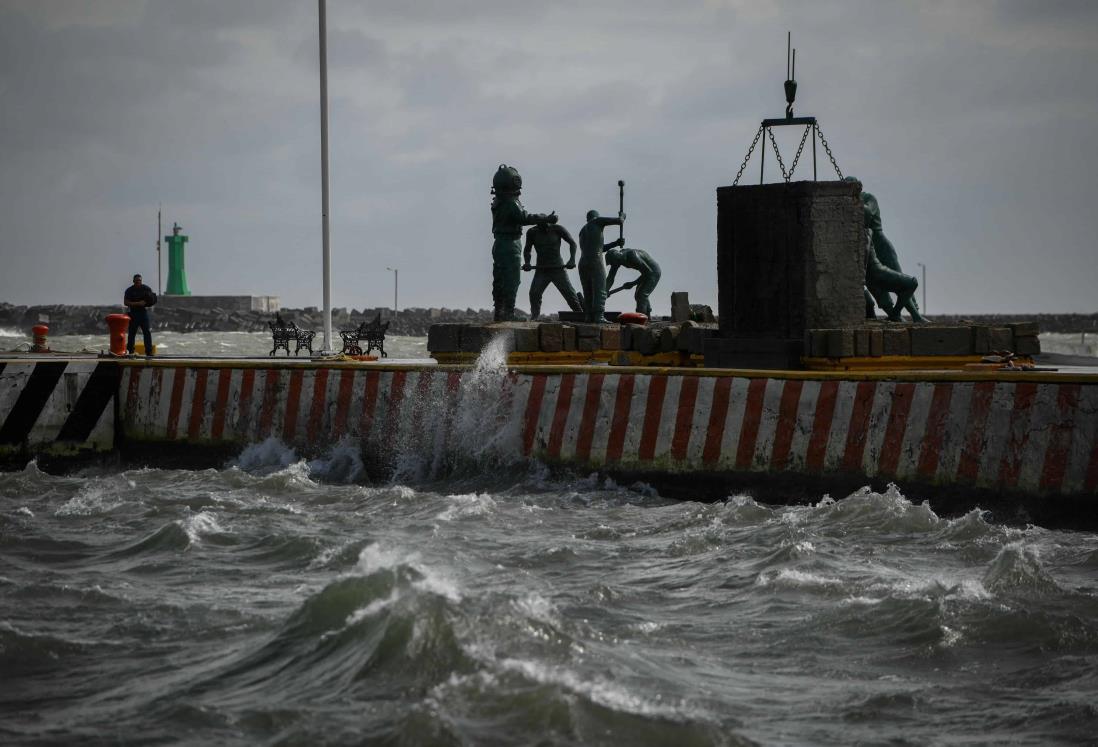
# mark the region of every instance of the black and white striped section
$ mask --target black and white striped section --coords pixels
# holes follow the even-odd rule
[[[114,400],[118,390],[119,370],[113,362],[52,360],[46,361],[10,361],[0,362],[0,453],[67,453],[84,450],[110,451],[114,446]]]

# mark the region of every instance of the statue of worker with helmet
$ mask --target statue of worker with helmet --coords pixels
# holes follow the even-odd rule
[[[867,319],[875,317],[874,302],[884,311],[890,321],[902,322],[901,311],[907,310],[913,322],[926,322],[919,309],[915,296],[919,280],[902,272],[896,249],[884,234],[879,204],[875,196],[862,190],[861,196],[864,213],[864,222],[867,238],[865,293]],[[861,183],[855,176],[846,176],[845,181]],[[896,293],[896,302],[892,302],[890,293]]]
[[[586,216],[587,222],[579,231],[580,258],[579,263],[579,271],[583,292],[583,299],[586,323],[605,323],[605,305],[607,294],[607,278],[604,252],[624,245],[623,239],[604,244],[604,228],[611,225],[622,225],[626,215],[620,212],[617,218],[601,217],[597,210],[589,210]]]
[[[517,170],[509,165],[500,165],[493,179],[491,212],[494,241],[492,250],[493,262],[493,300],[495,321],[511,321],[515,319],[515,302],[521,278],[522,254],[521,239],[524,226],[539,224],[557,224],[556,213],[542,214],[528,213],[519,200],[522,186],[522,179]]]
[[[583,313],[584,309],[581,301],[565,271],[576,267],[577,244],[566,228],[559,224],[538,223],[527,230],[525,245],[523,251],[523,271],[534,271],[529,293],[531,318],[535,319],[540,315],[543,293],[550,284],[555,286],[573,312]],[[570,255],[566,264],[563,259],[561,253],[562,240],[569,245]],[[531,249],[536,251],[536,264],[531,264]]]

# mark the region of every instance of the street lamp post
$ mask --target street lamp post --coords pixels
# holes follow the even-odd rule
[[[386,270],[394,272],[394,296],[393,311],[394,319],[397,315],[398,311],[398,292],[399,272],[398,268],[387,267]]]
[[[918,261],[917,265],[920,266],[922,273],[921,281],[923,301],[922,304],[922,312],[926,313],[927,309],[926,296],[926,265]]]
[[[331,265],[329,219],[329,174],[328,129],[327,43],[326,34],[326,0],[318,0],[319,38],[321,151],[322,211],[322,282],[324,311],[323,316],[323,349],[325,353],[332,351],[331,284]]]

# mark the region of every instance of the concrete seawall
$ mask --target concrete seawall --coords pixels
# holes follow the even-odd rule
[[[109,451],[148,464],[219,463],[249,445],[274,436],[307,457],[324,453],[342,440],[359,448],[371,472],[441,474],[455,466],[516,464],[528,460],[640,477],[688,497],[722,497],[738,487],[777,485],[788,499],[791,485],[804,484],[806,496],[863,485],[926,486],[928,495],[963,494],[975,501],[1013,501],[1089,514],[1088,525],[1098,524],[1098,376],[1092,374],[931,372],[881,373],[777,372],[577,366],[537,366],[487,369],[454,366],[203,360],[103,361],[7,361],[0,370],[0,453],[10,465],[23,458]]]
[[[928,373],[839,375],[593,367],[525,367],[491,375],[461,367],[322,367],[306,363],[273,367],[125,365],[121,379],[120,428],[127,441],[240,447],[273,436],[309,455],[345,437],[356,439],[375,464],[392,467],[413,457],[426,462],[455,457],[479,442],[494,439],[493,456],[644,474],[740,477],[774,476],[906,482],[1052,499],[1071,496],[1095,498],[1098,478],[1098,377],[1027,374]]]

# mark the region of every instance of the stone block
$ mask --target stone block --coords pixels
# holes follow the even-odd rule
[[[577,340],[585,338],[598,339],[601,334],[602,325],[582,323],[571,325],[576,329]]]
[[[605,350],[622,350],[622,336],[621,327],[617,325],[606,325],[601,327],[601,348]]]
[[[690,304],[691,319],[696,322],[711,324],[716,324],[717,320],[712,310],[711,306],[704,304]]]
[[[1020,337],[1036,337],[1039,333],[1039,326],[1037,322],[1021,322],[1008,324],[1015,338]]]
[[[1013,352],[1017,355],[1031,356],[1039,354],[1041,350],[1038,336],[1015,336],[1013,341],[1014,345]]]
[[[452,353],[460,351],[460,333],[462,324],[432,324],[428,330],[428,341],[427,346],[429,352]]]
[[[697,329],[697,323],[688,320],[679,325],[679,333],[676,339],[676,349],[685,352],[689,352],[690,342],[690,329]]]
[[[806,346],[807,354],[811,357],[826,357],[828,353],[827,341],[828,339],[828,330],[809,330],[807,335]]]
[[[691,312],[688,292],[671,292],[671,317],[673,322],[680,322],[689,321],[691,317]]]
[[[854,354],[854,329],[829,329],[827,332],[827,357],[852,357]]]
[[[672,352],[678,350],[678,339],[681,332],[680,327],[676,326],[664,327],[659,333],[660,347],[661,352]]]
[[[883,338],[883,330],[879,328],[869,329],[869,355],[872,357],[879,357],[883,355],[884,345]]]
[[[539,343],[541,351],[554,353],[563,351],[563,325],[559,323],[544,323],[539,325]]]
[[[911,345],[909,331],[908,327],[886,327],[882,329],[883,341],[883,354],[887,356],[911,356]]]
[[[979,355],[985,355],[990,352],[989,333],[989,328],[982,325],[973,326],[973,352]]]
[[[517,352],[537,352],[539,349],[539,333],[537,327],[518,327],[514,329],[515,345],[514,350]]]
[[[578,337],[576,341],[576,350],[582,352],[593,352],[598,349],[599,339],[590,337]]]
[[[577,338],[576,327],[569,325],[564,325],[562,329],[562,350],[571,352],[576,350],[576,342]]]
[[[651,355],[659,351],[659,346],[658,331],[645,327],[635,327],[632,332],[634,345],[634,349],[644,355]]]
[[[972,355],[974,350],[972,326],[947,326],[915,325],[909,329],[911,344],[911,356],[953,356]]]
[[[479,353],[490,341],[492,337],[493,331],[482,325],[462,325],[460,337],[460,352]]]
[[[989,352],[1000,351],[1012,351],[1013,347],[1013,335],[1010,327],[988,327],[988,340]]]
[[[854,332],[854,344],[855,356],[860,357],[867,357],[870,355],[869,348],[869,329],[856,329]]]
[[[624,351],[633,350],[634,348],[634,344],[633,340],[635,331],[642,328],[635,325],[619,325],[620,337],[620,349]]]

